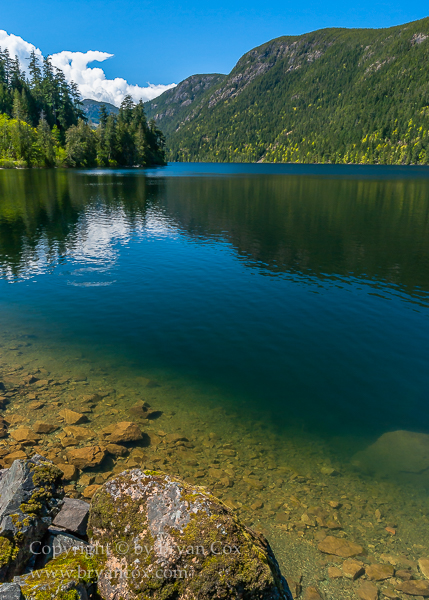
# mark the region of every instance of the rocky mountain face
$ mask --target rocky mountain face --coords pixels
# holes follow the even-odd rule
[[[176,130],[180,125],[181,121],[187,122],[194,117],[193,109],[210,90],[224,80],[226,76],[219,74],[209,74],[207,75],[194,75],[186,79],[180,83],[174,88],[166,91],[160,96],[152,101],[145,103],[145,108],[149,119],[153,117],[166,135]]]
[[[286,36],[273,40],[246,53],[227,76],[193,76],[146,105],[148,114],[155,119],[166,134],[170,160],[193,161],[213,161],[326,162],[406,164],[429,164],[429,76],[423,66],[429,60],[429,17],[415,22],[387,29],[326,29],[298,36]]]

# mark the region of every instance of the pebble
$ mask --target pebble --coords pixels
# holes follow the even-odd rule
[[[95,493],[101,486],[97,484],[94,484],[89,486],[84,490],[83,495],[84,498],[91,499]]]
[[[87,447],[79,448],[68,451],[67,456],[69,462],[77,468],[82,469],[99,466],[105,457],[106,453],[102,447],[98,446],[91,446]]]
[[[350,558],[359,555],[364,554],[364,549],[360,545],[342,538],[337,538],[333,536],[328,536],[318,544],[318,548],[321,552],[338,556],[345,558]]]
[[[88,422],[88,418],[84,414],[76,412],[72,410],[68,409],[64,409],[59,412],[59,416],[65,421],[67,425],[77,425],[83,423]]]
[[[115,444],[119,443],[136,441],[141,440],[143,436],[141,431],[139,427],[135,424],[131,422],[119,422],[111,425],[103,429],[101,433],[103,438],[110,442]]]
[[[352,559],[348,559],[343,562],[342,567],[343,572],[346,577],[350,579],[355,580],[364,574],[365,570],[364,565],[362,562]]]
[[[373,583],[369,581],[363,581],[356,590],[358,597],[362,600],[376,600],[378,597],[378,590],[377,586]]]
[[[60,463],[56,465],[63,473],[63,479],[66,481],[72,481],[76,479],[77,479],[78,472],[77,468],[73,465],[64,463]]]
[[[429,581],[423,580],[411,580],[402,582],[396,585],[396,589],[408,595],[421,596],[425,597],[429,597]]]
[[[395,576],[403,580],[409,581],[408,580],[412,579],[413,575],[411,571],[407,569],[401,569],[396,571]]]
[[[429,558],[420,558],[418,561],[418,565],[421,572],[424,576],[425,577],[429,579]]]
[[[40,421],[36,421],[33,426],[33,429],[35,433],[40,434],[48,434],[58,429],[58,426],[53,424],[47,423]]]
[[[343,577],[344,575],[343,571],[339,568],[335,566],[332,566],[328,567],[328,577],[331,579],[335,579]]]
[[[302,596],[303,600],[322,600],[322,598],[319,592],[316,587],[312,586],[308,587],[308,589],[307,587]]]
[[[366,567],[365,572],[368,578],[372,580],[379,581],[390,578],[394,576],[394,568],[389,564],[372,564]]]
[[[24,445],[33,445],[37,444],[40,438],[32,429],[26,427],[22,427],[10,432],[10,436],[16,441]]]

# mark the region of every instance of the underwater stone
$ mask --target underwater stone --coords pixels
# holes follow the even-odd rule
[[[365,572],[368,578],[372,580],[379,581],[390,578],[394,576],[394,569],[391,565],[383,564],[371,564],[365,568]]]
[[[69,462],[76,467],[80,469],[95,467],[99,466],[105,458],[106,454],[105,450],[99,446],[86,446],[88,447],[79,448],[71,450],[67,453],[67,457]]]
[[[356,591],[357,595],[362,600],[377,600],[378,596],[378,589],[376,585],[369,581],[363,581],[359,586]]]
[[[101,433],[104,438],[108,441],[114,444],[136,441],[141,440],[143,436],[141,431],[138,426],[131,422],[121,422],[119,423],[113,424],[103,429]]]
[[[321,552],[345,558],[350,558],[359,555],[364,554],[364,550],[363,547],[351,541],[349,541],[343,538],[337,538],[333,536],[327,536],[319,543],[318,548]]]
[[[420,570],[425,577],[429,579],[429,558],[420,558],[418,561],[418,565]]]
[[[395,475],[401,473],[408,473],[419,474],[429,469],[429,434],[417,433],[404,430],[399,430],[384,434],[373,444],[363,451],[356,454],[351,461],[353,465],[363,471],[378,473],[386,475]]]
[[[396,589],[408,595],[418,596],[429,597],[429,581],[421,580],[411,580],[409,581],[405,581],[396,585]]]
[[[91,503],[88,531],[92,544],[105,548],[109,545],[110,553],[104,565],[104,572],[99,579],[98,590],[103,600],[112,600],[119,597],[125,600],[150,598],[156,600],[167,598],[203,600],[214,598],[221,600],[244,596],[247,600],[292,600],[291,594],[267,540],[243,525],[229,508],[203,488],[191,485],[180,479],[163,473],[134,469],[123,473],[105,483],[96,493]],[[118,571],[124,573],[123,577],[112,577],[111,573]]]
[[[83,414],[66,408],[59,412],[59,416],[64,420],[67,425],[77,425],[83,423],[88,422],[88,418]]]

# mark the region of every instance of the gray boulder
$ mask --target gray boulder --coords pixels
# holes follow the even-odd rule
[[[28,460],[16,460],[8,470],[0,482],[0,583],[9,580],[14,576],[22,573],[30,559],[33,557],[32,544],[42,539],[60,507],[63,494],[61,486],[62,472],[49,461],[38,455]]]
[[[69,498],[65,498],[61,509],[54,519],[53,524],[55,527],[60,528],[75,535],[82,537],[86,536],[87,525],[90,505],[88,503],[81,500]]]
[[[164,600],[168,599],[185,600],[191,598],[195,600],[227,600],[243,598],[247,600],[293,600],[286,581],[281,574],[278,564],[267,540],[242,524],[229,508],[203,488],[191,485],[181,479],[158,472],[134,469],[120,474],[107,482],[97,490],[91,502],[88,534],[94,547],[110,548],[109,554],[103,557],[103,571],[98,579],[98,592],[103,600]]]
[[[4,584],[18,587],[21,596],[5,596],[4,600],[44,600],[60,600],[71,598],[74,600],[89,600],[93,597],[95,590],[95,584],[91,582],[85,582],[77,577],[71,578],[67,575],[60,579],[52,578],[50,572],[48,577],[44,581],[45,570],[40,570],[40,576],[43,583],[35,583],[35,578],[30,574],[26,576],[16,577],[16,581],[12,584]]]
[[[0,585],[0,600],[24,600],[24,597],[22,593],[20,585],[17,583],[7,583]]]
[[[44,539],[38,544],[37,551],[37,559],[35,565],[37,569],[43,568],[53,559],[65,553],[68,556],[72,557],[87,551],[90,552],[90,547],[88,543],[68,533],[54,527],[50,527]]]

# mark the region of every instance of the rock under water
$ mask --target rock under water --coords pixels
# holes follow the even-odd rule
[[[402,430],[385,433],[377,439],[375,443],[371,445],[363,451],[356,453],[352,460],[353,465],[359,469],[368,472],[377,473],[388,476],[402,475],[429,475],[429,435]]]

